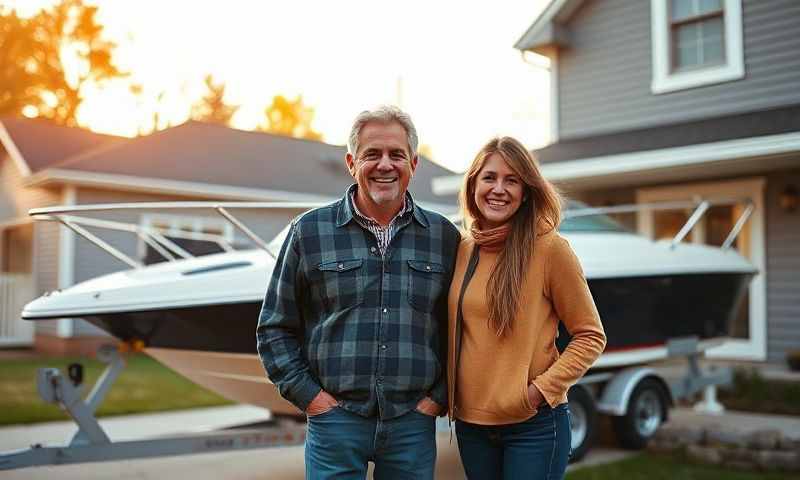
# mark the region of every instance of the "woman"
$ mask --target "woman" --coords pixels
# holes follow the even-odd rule
[[[531,154],[516,139],[504,137],[491,140],[479,151],[466,175],[460,201],[469,231],[461,243],[449,296],[450,323],[448,376],[451,416],[456,418],[456,433],[462,462],[469,479],[556,479],[563,478],[571,446],[567,391],[597,359],[606,344],[604,331],[578,260],[566,240],[556,232],[561,216],[559,197],[552,185],[543,178]],[[561,355],[555,345],[559,321],[573,336]]]

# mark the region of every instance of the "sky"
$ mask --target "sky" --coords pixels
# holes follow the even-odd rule
[[[84,0],[99,6],[98,19],[105,27],[106,37],[116,42],[115,63],[145,87],[145,98],[155,99],[162,91],[163,117],[176,124],[185,120],[190,103],[204,94],[203,78],[209,73],[226,84],[226,101],[243,106],[234,119],[234,126],[251,130],[263,117],[263,111],[274,95],[303,96],[304,103],[315,109],[314,129],[322,133],[327,143],[344,144],[353,118],[360,111],[384,103],[398,104],[413,116],[422,143],[429,146],[437,162],[456,171],[464,171],[479,148],[494,135],[513,135],[532,148],[549,142],[549,85],[546,62],[526,62],[513,45],[535,19],[547,0],[462,2],[407,0],[399,2],[340,0],[335,1],[207,0]],[[137,101],[122,83],[88,92],[78,120],[95,131],[131,136],[152,119],[153,100]],[[23,14],[53,0],[5,0]]]

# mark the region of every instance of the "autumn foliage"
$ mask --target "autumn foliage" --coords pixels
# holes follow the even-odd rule
[[[81,0],[63,0],[58,3],[28,18],[21,17],[14,11],[0,6],[0,100],[0,114],[26,114],[48,118],[60,124],[77,125],[76,114],[82,102],[85,87],[91,83],[99,84],[112,79],[126,76],[113,64],[112,55],[116,44],[103,38],[103,27],[96,20],[97,7],[85,5]]]

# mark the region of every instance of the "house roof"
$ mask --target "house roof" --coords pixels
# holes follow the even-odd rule
[[[13,155],[18,155],[22,157],[15,160],[24,162],[24,167],[30,172],[36,172],[63,160],[64,158],[104,145],[127,141],[127,138],[95,133],[85,129],[62,126],[57,125],[47,120],[22,117],[2,116],[0,120],[0,129],[4,129],[1,140],[7,151]],[[10,139],[14,145],[8,143]]]
[[[239,130],[213,124],[191,121],[150,135],[103,145],[68,156],[62,156],[60,162],[49,161],[46,169],[36,172],[31,178],[32,182],[56,181],[99,185],[136,186],[138,190],[184,192],[212,196],[254,198],[276,196],[288,200],[337,198],[352,181],[344,162],[346,147],[265,133]],[[410,188],[416,199],[439,204],[454,203],[454,199],[446,199],[432,194],[431,180],[435,177],[453,173],[426,159],[421,159]],[[36,143],[36,135],[27,134],[15,144]]]
[[[541,170],[545,177],[569,189],[589,189],[674,182],[737,175],[756,174],[787,168],[796,168],[800,151],[800,104],[772,109],[606,135],[563,140],[534,152],[542,163]],[[437,178],[433,190],[441,194],[451,194],[460,190],[461,176]]]
[[[569,31],[564,25],[585,1],[583,0],[550,0],[540,14],[523,35],[515,44],[515,48],[522,51],[529,50],[539,53],[545,53],[549,49],[553,47],[565,46],[569,44]]]
[[[542,164],[557,162],[677,147],[710,143],[729,140],[780,134],[800,131],[800,104],[783,107],[711,118],[675,124],[588,137],[561,140],[544,148],[534,151]]]

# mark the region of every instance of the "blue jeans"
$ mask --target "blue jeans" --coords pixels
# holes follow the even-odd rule
[[[411,479],[433,479],[436,456],[435,418],[415,411],[409,412],[399,417],[383,421],[376,417],[366,418],[336,407],[329,411],[308,418],[305,452],[306,479],[362,479],[366,477],[368,460],[375,463],[374,478],[378,480]]]
[[[478,425],[456,420],[456,432],[460,455],[468,479],[519,479],[554,480],[563,478],[568,461],[571,445],[571,435],[568,404],[564,403],[554,408],[547,406],[541,407],[536,415],[520,423],[504,425]]]

